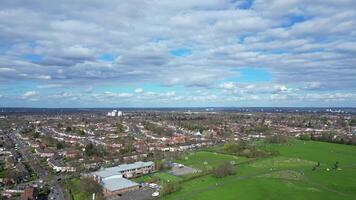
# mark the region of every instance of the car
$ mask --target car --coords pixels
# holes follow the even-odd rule
[[[159,192],[154,192],[153,194],[152,192],[152,197],[156,197],[159,196]]]

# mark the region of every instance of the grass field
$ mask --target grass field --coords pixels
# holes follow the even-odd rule
[[[182,183],[182,189],[162,199],[183,200],[183,199],[202,200],[217,199],[221,200],[246,199],[331,199],[339,200],[341,199],[356,199],[356,147],[344,145],[310,141],[305,142],[293,139],[290,143],[282,145],[264,145],[264,148],[272,150],[278,150],[281,155],[276,157],[260,159],[250,163],[245,163],[237,165],[236,170],[236,175],[219,179],[209,175]],[[188,156],[188,160],[183,159],[182,162],[187,165],[197,168],[204,167],[203,161],[206,160],[213,166],[219,165],[219,163],[229,161],[233,156],[203,152],[199,152],[192,155]],[[333,165],[338,160],[340,169],[336,170],[332,169]],[[320,166],[314,171],[311,169],[320,161]],[[237,160],[242,161],[247,159],[238,157]]]
[[[240,157],[229,155],[223,154],[204,151],[198,151],[200,152],[195,152],[188,154],[184,156],[180,159],[179,160],[175,160],[175,162],[189,166],[198,169],[209,169],[217,166],[223,163],[230,162],[232,161],[236,163],[242,162],[248,160],[248,159],[244,157]]]
[[[165,172],[155,172],[157,173],[150,174],[143,176],[132,179],[131,180],[138,183],[146,182],[150,182],[154,180],[158,180],[160,184],[162,184],[168,182],[176,182],[182,180],[182,178],[175,176],[172,175]]]
[[[81,185],[82,184],[80,179],[76,178],[74,178],[67,180],[67,181],[64,186],[64,187],[67,191],[71,191],[69,193],[72,199],[75,200],[85,200],[92,199],[92,194],[90,194],[86,193],[82,190]]]

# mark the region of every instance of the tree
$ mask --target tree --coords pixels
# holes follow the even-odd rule
[[[64,147],[64,146],[63,142],[59,142],[59,140],[56,144],[56,148],[59,149],[63,149]]]
[[[233,165],[229,163],[225,163],[227,164],[223,164],[213,170],[213,176],[217,177],[218,178],[226,177],[227,176],[234,175],[235,173],[235,169]]]
[[[272,135],[274,136],[270,136],[266,138],[266,140],[268,143],[277,144],[287,143],[288,141],[288,137],[283,135]]]
[[[222,149],[223,152],[229,154],[236,154],[246,148],[246,146],[247,146],[245,142],[242,141],[238,143],[228,143],[224,144],[223,148]]]
[[[84,136],[85,135],[85,131],[81,129],[76,132],[81,136]]]
[[[178,183],[167,183],[162,187],[161,192],[163,196],[165,196],[177,191],[181,189],[181,185]]]
[[[116,131],[119,133],[123,133],[125,130],[124,126],[122,125],[124,124],[118,123],[116,125]]]
[[[157,161],[155,161],[155,169],[159,171],[159,170],[163,169],[163,162],[159,160]]]
[[[82,182],[81,187],[82,185],[82,190],[87,192],[88,193],[100,193],[102,190],[102,186],[92,179],[90,178],[83,178],[81,182]]]
[[[96,146],[91,143],[90,143],[86,145],[85,150],[85,154],[88,156],[101,156],[105,154],[106,152],[104,148]]]
[[[67,132],[71,132],[72,130],[73,129],[69,126],[67,126],[65,131]]]
[[[59,122],[57,125],[58,128],[62,128],[63,126],[63,124]]]
[[[334,164],[333,169],[338,169],[339,167],[339,162],[337,160]]]
[[[36,131],[34,131],[33,136],[33,138],[39,138],[40,137],[40,133]]]
[[[350,121],[350,126],[356,126],[356,118],[352,118]]]
[[[45,195],[45,196],[49,195],[50,191],[50,189],[48,185],[46,183],[46,185],[42,187],[39,191],[39,194]]]
[[[300,139],[306,141],[307,141],[311,140],[311,136],[308,134],[302,134],[301,136],[300,134]]]
[[[95,148],[93,144],[91,143],[90,143],[86,145],[85,149],[85,153],[87,156],[91,156],[94,155],[95,149],[94,151]]]

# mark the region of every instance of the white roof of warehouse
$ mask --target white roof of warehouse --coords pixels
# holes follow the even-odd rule
[[[119,165],[115,167],[112,167],[99,170],[100,171],[93,172],[93,174],[98,176],[102,178],[105,178],[116,175],[120,175],[122,171],[130,170],[144,167],[148,167],[154,164],[154,163],[150,161],[148,162],[144,162],[140,161],[130,164],[125,164]]]
[[[139,186],[139,184],[124,178],[112,178],[114,179],[109,179],[105,180],[101,183],[103,187],[110,191],[114,191],[118,190],[135,186]]]

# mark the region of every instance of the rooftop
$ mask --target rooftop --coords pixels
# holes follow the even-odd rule
[[[154,163],[150,161],[148,162],[144,162],[140,161],[130,164],[125,164],[119,165],[115,167],[105,168],[93,173],[93,174],[98,176],[102,178],[105,178],[116,175],[120,175],[123,171],[135,169],[144,167],[148,167],[154,164]]]
[[[140,185],[139,184],[124,178],[112,178],[114,179],[109,179],[105,180],[101,183],[106,189],[110,191],[114,191],[130,187],[136,186]]]

